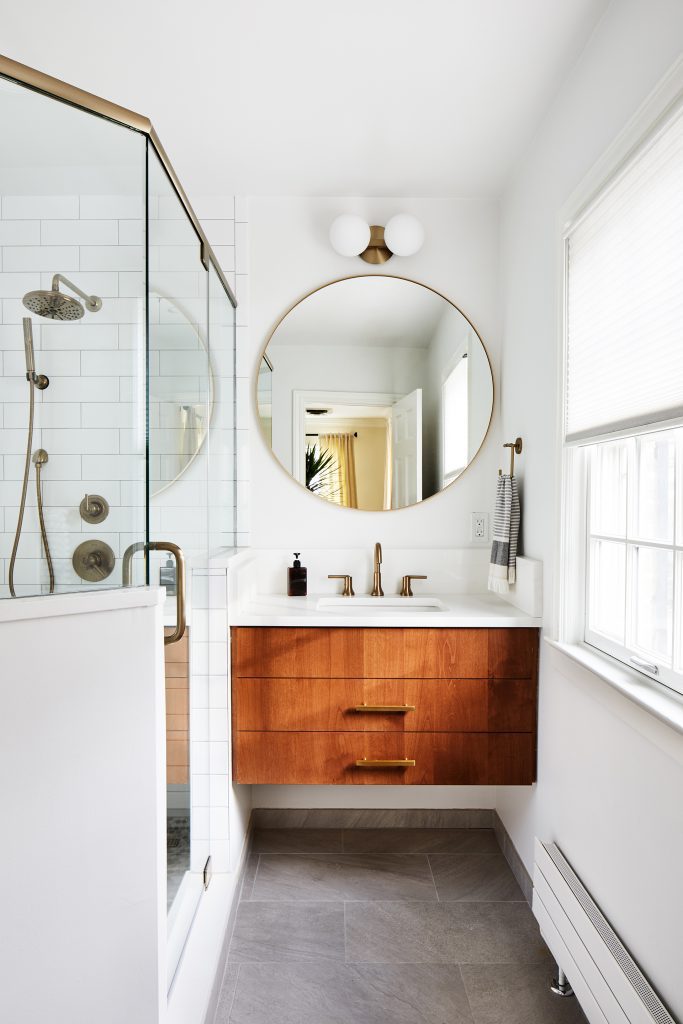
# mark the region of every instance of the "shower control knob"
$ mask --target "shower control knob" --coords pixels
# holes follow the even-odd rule
[[[103,541],[90,540],[82,543],[75,550],[72,559],[72,564],[75,571],[80,578],[89,582],[98,582],[110,576],[114,568],[116,559],[112,548]]]
[[[105,498],[99,495],[94,495],[86,494],[79,507],[81,518],[86,522],[93,524],[101,523],[106,519],[109,513],[109,505]]]

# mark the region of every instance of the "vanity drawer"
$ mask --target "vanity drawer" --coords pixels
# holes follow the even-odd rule
[[[319,732],[243,732],[235,732],[233,747],[233,772],[235,781],[244,784],[466,785],[530,785],[535,779],[535,741],[532,733],[418,733],[390,734]],[[414,759],[415,766],[357,766],[356,762],[364,758],[370,761]]]
[[[232,627],[232,669],[234,677],[345,678],[484,678],[489,677],[489,629],[297,627]],[[517,639],[513,645],[515,654],[507,659],[503,656],[504,644],[495,644],[495,664],[514,678],[528,678],[533,673],[534,655],[530,645]],[[506,633],[535,633],[534,630],[502,630]]]
[[[536,686],[531,680],[443,679],[434,680],[388,679],[235,678],[232,685],[233,729],[259,732],[280,731],[290,732],[331,731],[396,733],[411,732],[531,732],[535,729]],[[407,704],[408,710],[381,711],[383,707],[400,708]],[[367,704],[368,710],[357,710]]]

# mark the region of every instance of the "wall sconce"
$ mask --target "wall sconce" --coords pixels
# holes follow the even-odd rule
[[[409,214],[397,214],[388,221],[385,227],[376,225],[370,226],[360,216],[353,214],[342,214],[335,219],[330,228],[330,241],[334,250],[341,255],[349,257],[358,256],[366,262],[377,265],[387,262],[393,255],[410,256],[418,252],[424,241],[424,228],[417,218]]]

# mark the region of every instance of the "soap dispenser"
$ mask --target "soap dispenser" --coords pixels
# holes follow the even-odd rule
[[[302,566],[300,560],[300,553],[295,552],[293,566],[288,568],[288,581],[287,590],[288,596],[307,596],[307,568]]]

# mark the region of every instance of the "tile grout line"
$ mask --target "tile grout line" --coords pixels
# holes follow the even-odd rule
[[[261,858],[262,854],[258,853],[257,856],[256,871],[255,869],[253,880],[252,878],[249,900],[253,900],[255,890],[256,886],[256,881],[259,871],[261,863]]]
[[[242,963],[237,963],[237,972],[231,1000],[227,1016],[227,1020],[226,1024],[230,1024],[231,1019],[236,997],[240,976]],[[227,961],[226,963],[226,970],[227,968]]]

